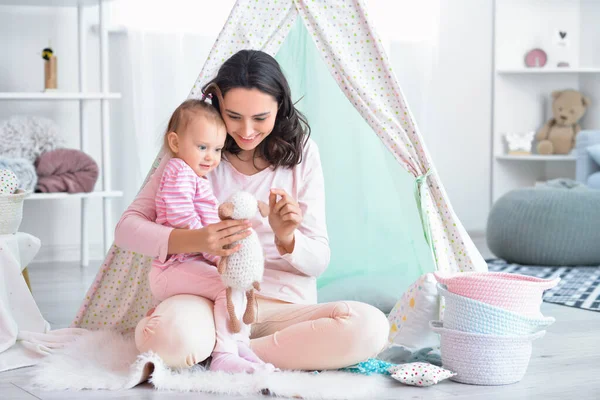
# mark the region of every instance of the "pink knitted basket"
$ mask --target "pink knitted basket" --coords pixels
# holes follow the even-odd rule
[[[439,273],[434,274],[439,283],[445,284],[450,292],[512,311],[529,317],[542,317],[540,310],[543,292],[557,285],[561,278],[556,278],[551,280],[516,274],[497,272],[468,272],[457,274]]]

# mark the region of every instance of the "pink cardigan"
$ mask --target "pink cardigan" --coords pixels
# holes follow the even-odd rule
[[[269,168],[250,176],[245,175],[236,170],[229,162],[223,161],[208,177],[212,184],[215,196],[222,203],[234,192],[242,190],[252,193],[258,199],[268,203],[269,192],[271,188],[279,188],[284,190],[297,200],[303,213],[303,222],[295,233],[295,248],[291,254],[280,255],[274,243],[274,235],[266,218],[262,218],[258,213],[252,221],[265,252],[265,272],[260,294],[265,297],[272,298],[299,304],[313,304],[317,302],[316,279],[329,265],[330,253],[326,224],[324,182],[318,148],[314,141],[309,140],[304,148],[302,163],[290,169],[281,167],[276,170]],[[167,259],[168,241],[172,228],[155,223],[156,217],[155,195],[168,158],[165,157],[148,182],[125,212],[117,225],[115,235],[115,243],[120,247],[154,257],[163,262]]]

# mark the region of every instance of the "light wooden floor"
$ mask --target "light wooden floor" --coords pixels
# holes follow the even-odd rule
[[[526,376],[519,384],[500,387],[469,386],[447,381],[429,388],[413,388],[400,385],[391,389],[389,399],[411,398],[416,399],[484,399],[488,400],[503,399],[517,400],[522,399],[566,400],[571,399],[600,399],[600,313],[544,303],[542,310],[546,316],[554,316],[557,320],[544,338],[534,343],[534,353]],[[35,264],[30,267],[30,276],[35,298],[43,314],[54,328],[65,327],[70,323],[87,289],[94,277],[99,262],[84,270],[74,263],[58,264]],[[131,390],[120,392],[92,391],[78,392],[47,392],[26,390],[29,368],[0,373],[0,399],[108,399],[125,398],[148,399],[232,399],[237,397],[211,395],[200,393],[168,393],[154,391],[148,383]],[[259,396],[254,399],[265,399]]]

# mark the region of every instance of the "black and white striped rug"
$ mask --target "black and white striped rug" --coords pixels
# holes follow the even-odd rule
[[[600,312],[600,266],[551,267],[545,266],[524,266],[517,264],[510,264],[502,260],[495,259],[493,260],[487,260],[489,271],[515,273],[543,278],[551,278],[560,277],[561,280],[556,287],[546,291],[543,297],[544,301],[568,306],[578,308]]]

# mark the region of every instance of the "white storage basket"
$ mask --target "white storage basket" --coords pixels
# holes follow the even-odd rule
[[[31,193],[20,189],[14,194],[4,194],[0,195],[0,234],[13,234],[17,232],[22,221],[23,209],[23,200]]]
[[[521,380],[525,374],[531,357],[533,340],[540,338],[544,335],[546,331],[541,331],[534,334],[522,336],[502,336],[471,333],[447,329],[438,321],[431,321],[430,326],[433,330],[441,335],[441,355],[443,367],[458,374],[450,379],[462,383],[481,385],[502,385],[515,383]]]

